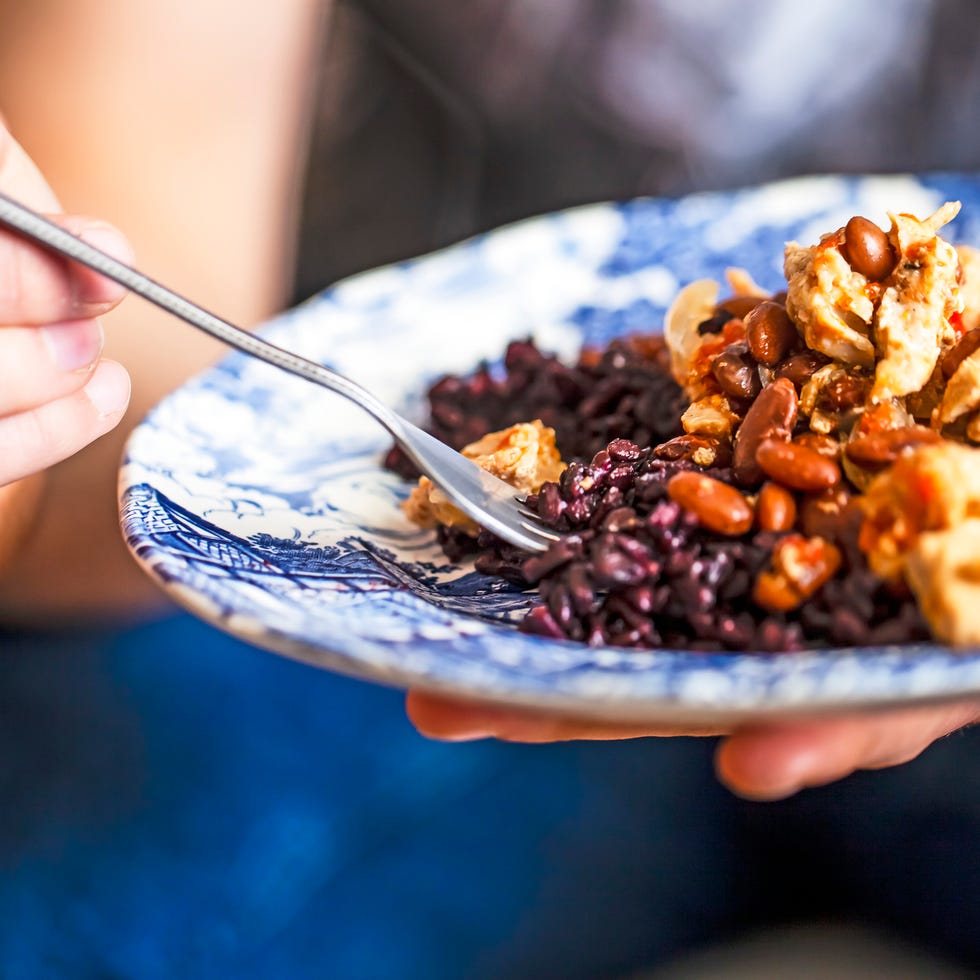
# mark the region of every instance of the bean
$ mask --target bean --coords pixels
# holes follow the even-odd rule
[[[763,571],[757,577],[753,588],[752,597],[756,604],[767,610],[777,612],[788,612],[795,608],[802,602],[802,598],[785,578],[770,571]]]
[[[772,557],[773,567],[771,571],[763,571],[757,578],[753,591],[753,598],[760,606],[775,611],[788,611],[796,607],[816,593],[840,568],[842,561],[841,552],[836,546],[820,537],[806,538],[798,534],[792,534],[781,539],[774,548]]]
[[[852,536],[854,518],[861,519],[860,507],[852,508],[858,500],[845,485],[840,484],[822,491],[807,495],[803,500],[800,507],[800,525],[803,533],[809,536],[817,536],[835,542],[842,541]]]
[[[765,301],[753,308],[745,319],[746,339],[752,355],[758,362],[773,367],[781,362],[799,340],[799,335],[784,306],[773,301]]]
[[[840,467],[835,461],[803,445],[774,440],[767,440],[760,443],[756,452],[756,461],[767,476],[792,489],[808,492],[829,488],[839,483],[841,479]]]
[[[872,380],[870,376],[864,375],[840,374],[821,389],[817,398],[817,405],[826,410],[834,412],[844,412],[864,404],[867,400],[871,388]]]
[[[940,360],[941,371],[946,379],[950,379],[964,360],[980,348],[980,326],[966,333],[951,347],[944,352]]]
[[[654,454],[657,458],[670,461],[689,460],[702,467],[714,466],[725,467],[731,463],[731,449],[727,442],[712,436],[685,434],[661,444],[654,449]]]
[[[739,536],[751,529],[754,516],[752,506],[737,489],[723,482],[693,471],[677,473],[668,481],[667,488],[669,498],[695,516],[704,527],[726,536]]]
[[[756,504],[756,524],[761,531],[779,532],[788,531],[794,526],[797,514],[797,506],[793,494],[778,483],[766,482],[760,490]]]
[[[816,351],[808,350],[801,353],[788,357],[778,365],[775,372],[777,378],[788,378],[799,390],[818,369],[828,364],[830,359]]]
[[[744,295],[734,295],[719,302],[716,306],[716,311],[723,311],[730,314],[734,318],[744,319],[748,313],[763,301],[765,297]]]
[[[786,576],[800,592],[805,599],[811,596],[829,580],[841,565],[841,552],[832,544],[819,536],[806,538],[802,535],[789,535],[778,542],[774,550],[773,563],[776,571]]]
[[[758,395],[762,386],[756,363],[749,354],[746,344],[737,343],[731,345],[714,359],[711,368],[712,373],[723,393],[736,398],[753,399]]]
[[[838,460],[841,452],[840,442],[832,436],[826,434],[808,431],[801,433],[792,440],[796,444],[802,445],[830,459]]]
[[[870,281],[880,281],[886,278],[894,269],[897,259],[895,252],[885,232],[876,224],[861,216],[854,216],[846,223],[844,235],[845,257],[852,268]]]
[[[881,469],[891,464],[905,451],[919,445],[936,443],[942,438],[938,432],[924,426],[911,426],[902,428],[881,430],[860,435],[845,445],[844,452],[850,461],[863,468],[870,470]]]
[[[763,472],[756,459],[756,451],[762,442],[773,439],[789,442],[798,412],[798,397],[792,382],[787,379],[778,379],[762,390],[747,412],[736,434],[733,450],[733,474],[736,482],[743,486],[755,486],[762,482]]]

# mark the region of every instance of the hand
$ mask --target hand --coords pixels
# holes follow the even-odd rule
[[[980,701],[953,702],[949,704],[858,713],[840,716],[737,726],[731,731],[640,726],[620,727],[546,716],[444,698],[415,691],[408,694],[406,707],[410,720],[423,735],[443,740],[461,741],[490,737],[517,742],[545,742],[578,739],[607,739],[681,735],[725,735],[716,752],[715,766],[719,779],[738,795],[755,800],[773,800],[787,797],[804,788],[830,783],[861,769],[880,769],[910,761],[937,739],[980,720]]]
[[[116,306],[124,291],[91,271],[49,255],[13,235],[0,231],[0,565],[10,557],[26,535],[38,494],[38,479],[27,479],[72,454],[117,425],[129,401],[129,376],[119,363],[101,359],[102,332],[98,316]],[[51,188],[0,122],[0,189],[40,210],[55,214],[61,210]],[[56,219],[65,227],[125,261],[131,261],[129,249],[122,237],[107,224],[61,215]]]

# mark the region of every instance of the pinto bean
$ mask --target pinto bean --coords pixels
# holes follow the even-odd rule
[[[829,363],[829,358],[818,352],[811,350],[807,350],[787,358],[778,365],[775,372],[777,378],[788,378],[798,389],[802,387],[818,369]]]
[[[805,538],[801,535],[793,534],[782,538],[773,549],[772,570],[760,572],[753,590],[753,598],[760,606],[775,611],[790,611],[812,596],[837,572],[842,562],[841,552],[836,546],[820,537]]]
[[[758,362],[773,367],[780,363],[799,340],[799,335],[784,306],[772,301],[765,301],[753,308],[745,318],[746,339],[752,355]]]
[[[819,537],[806,538],[801,535],[790,535],[778,542],[774,551],[773,563],[776,570],[787,577],[802,594],[804,598],[808,598],[827,582],[839,568],[841,563],[841,554],[833,544]]]
[[[733,450],[733,475],[738,484],[746,487],[758,485],[763,480],[763,472],[755,457],[760,443],[769,440],[789,442],[798,412],[798,397],[792,382],[783,377],[764,387],[747,412],[736,434]]]
[[[807,492],[818,491],[835,485],[841,481],[841,472],[837,462],[803,445],[775,440],[766,440],[759,444],[756,453],[756,461],[768,477],[792,489]]]
[[[749,353],[749,347],[741,342],[731,345],[714,359],[711,366],[711,372],[724,394],[740,399],[755,399],[762,387],[757,365]]]
[[[800,605],[802,598],[786,578],[770,571],[762,571],[757,577],[753,587],[752,598],[759,606],[770,611],[781,612],[790,611]]]
[[[863,375],[843,374],[834,378],[820,390],[816,402],[818,407],[834,412],[844,412],[862,405],[866,402],[872,386],[872,377]]]
[[[909,426],[901,428],[880,430],[860,435],[845,445],[844,452],[850,461],[867,470],[875,470],[882,469],[894,462],[903,452],[918,445],[935,443],[941,440],[940,433],[924,426]]]
[[[723,311],[743,320],[751,310],[764,301],[764,297],[749,295],[739,294],[728,297],[716,304],[716,311]]]
[[[844,253],[850,267],[871,281],[880,281],[886,278],[894,269],[897,259],[895,252],[887,235],[877,224],[862,216],[854,216],[846,223],[844,235]]]
[[[805,431],[793,438],[793,443],[801,445],[835,461],[839,459],[841,451],[840,442],[832,436],[826,434],[809,431]]]
[[[797,514],[797,506],[795,498],[789,490],[777,483],[766,482],[760,490],[756,504],[756,525],[762,531],[781,532],[790,530],[795,525]]]
[[[689,460],[702,467],[714,466],[723,467],[731,463],[731,448],[727,442],[715,437],[697,434],[684,434],[659,445],[654,450],[654,454],[657,458],[671,461]]]
[[[803,533],[809,536],[817,536],[832,541],[841,541],[850,534],[852,522],[851,505],[858,498],[842,483],[833,487],[805,496],[800,505],[800,525]]]
[[[737,489],[721,481],[693,471],[686,471],[674,475],[668,482],[667,489],[669,498],[694,515],[703,526],[720,534],[731,536],[736,536],[746,533],[752,526],[754,514],[751,504]]]

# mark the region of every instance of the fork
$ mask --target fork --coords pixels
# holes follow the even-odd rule
[[[86,266],[121,285],[159,307],[238,350],[344,396],[372,415],[391,435],[422,473],[458,508],[484,528],[517,547],[534,552],[542,551],[559,536],[545,528],[515,493],[515,489],[402,417],[357,383],[335,371],[278,346],[217,317],[140,272],[91,245],[26,206],[0,193],[0,224],[48,250]]]

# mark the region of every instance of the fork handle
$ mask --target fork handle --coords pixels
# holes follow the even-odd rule
[[[40,214],[0,192],[0,224],[46,249],[92,269],[148,301],[230,346],[292,374],[299,376],[348,398],[369,412],[398,440],[403,436],[402,421],[371,393],[353,381],[326,367],[287,350],[244,330],[213,314],[138,271],[79,238]]]

